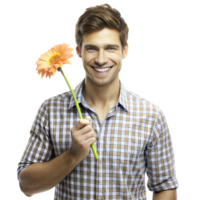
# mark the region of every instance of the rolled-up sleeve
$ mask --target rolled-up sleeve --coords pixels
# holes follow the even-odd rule
[[[155,119],[155,121],[151,138],[148,144],[145,152],[146,164],[146,173],[147,171],[148,180],[147,187],[148,187],[150,191],[160,191],[178,188],[178,182],[176,176],[175,168],[175,164],[173,148],[171,138],[166,120],[164,115],[162,111],[160,111]]]
[[[17,173],[17,177],[19,180],[19,173],[26,167],[32,164],[39,162],[46,162],[54,158],[54,153],[49,131],[49,120],[48,109],[47,107],[48,103],[46,100],[40,107],[37,114],[30,131],[30,137],[26,146],[24,152],[20,161],[18,165]]]

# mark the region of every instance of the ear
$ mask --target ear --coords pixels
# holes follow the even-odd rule
[[[76,52],[79,57],[82,58],[81,53],[81,52],[78,46],[76,48]]]
[[[128,47],[129,49],[128,42],[123,49],[123,59],[126,58],[126,57],[128,53]]]

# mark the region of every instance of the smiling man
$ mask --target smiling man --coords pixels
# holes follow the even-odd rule
[[[31,129],[31,135],[18,168],[18,177],[21,190],[28,196],[48,190],[55,186],[55,200],[71,200],[117,199],[146,200],[145,179],[145,171],[148,177],[148,188],[153,192],[153,200],[176,200],[176,189],[178,185],[176,177],[174,162],[174,156],[171,138],[164,114],[158,107],[125,88],[119,78],[119,73],[122,67],[122,60],[128,55],[128,27],[118,11],[107,4],[88,8],[84,14],[80,17],[76,25],[76,39],[77,45],[76,52],[82,60],[85,71],[85,77],[74,90],[84,118],[79,120],[74,100],[70,91],[47,100],[42,104]],[[94,142],[100,159],[95,159],[90,147]]]
[[[83,90],[83,94],[85,101],[98,115],[102,124],[105,119],[107,114],[113,106],[117,103],[120,90],[119,75],[121,68],[122,63],[122,59],[126,57],[128,50],[128,44],[122,47],[118,31],[114,29],[103,28],[102,30],[92,32],[92,33],[83,35],[82,50],[78,47],[76,49],[78,54],[82,59],[84,68],[86,73],[85,80],[85,86]]]

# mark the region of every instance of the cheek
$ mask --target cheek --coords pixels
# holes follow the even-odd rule
[[[94,55],[90,54],[87,54],[83,56],[83,62],[86,64],[90,62],[95,59],[95,55],[93,54]]]
[[[120,63],[122,59],[122,57],[118,55],[114,54],[109,56],[110,60],[111,60],[116,63]]]
[[[110,57],[110,59],[115,61],[116,62],[120,62],[122,55],[118,53],[110,53],[106,56],[108,56],[109,59]]]

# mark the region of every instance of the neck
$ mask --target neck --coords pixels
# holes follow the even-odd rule
[[[119,78],[116,78],[111,82],[105,85],[98,85],[93,83],[90,78],[86,79],[85,77],[85,84],[82,91],[84,98],[85,102],[91,107],[94,107],[99,109],[103,109],[111,106],[116,104],[117,103],[120,91],[120,87]]]

